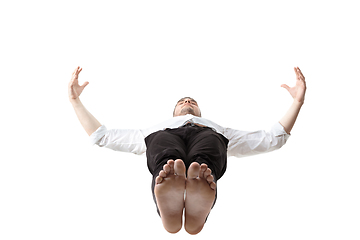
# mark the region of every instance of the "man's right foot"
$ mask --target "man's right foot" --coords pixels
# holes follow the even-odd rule
[[[164,166],[163,169],[159,174],[155,181],[156,183],[154,191],[157,203],[160,213],[164,228],[171,233],[175,233],[182,229],[182,223],[184,204],[185,180],[186,182],[185,174],[186,168],[182,160],[179,159],[175,161],[170,159]]]

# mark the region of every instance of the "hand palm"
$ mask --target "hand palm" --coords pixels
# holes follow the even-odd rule
[[[81,94],[83,90],[88,84],[88,82],[86,82],[82,85],[80,86],[78,82],[78,76],[82,69],[78,67],[73,73],[72,78],[69,84],[69,96],[71,99],[75,99],[79,97]]]
[[[305,78],[299,68],[294,68],[294,70],[296,74],[296,82],[295,86],[290,88],[289,86],[285,84],[281,85],[281,87],[283,87],[288,90],[288,91],[293,98],[299,102],[304,102],[304,100],[306,89],[306,85]]]

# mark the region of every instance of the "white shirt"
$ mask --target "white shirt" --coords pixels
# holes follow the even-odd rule
[[[90,137],[91,143],[103,147],[109,148],[116,151],[129,152],[136,154],[142,154],[146,152],[145,138],[152,133],[167,128],[178,128],[190,122],[206,126],[223,135],[229,140],[227,156],[243,157],[268,152],[281,148],[286,142],[290,135],[286,133],[283,127],[279,122],[275,124],[270,131],[266,131],[262,130],[258,131],[242,131],[229,128],[224,128],[209,120],[189,114],[186,115],[174,117],[153,127],[145,129],[113,129],[109,130],[103,125],[96,130]]]

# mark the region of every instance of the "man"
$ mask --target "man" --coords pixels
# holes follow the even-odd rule
[[[93,144],[119,151],[141,154],[146,152],[148,168],[153,176],[152,187],[153,196],[164,227],[169,233],[176,233],[182,228],[183,212],[185,208],[185,221],[184,226],[186,231],[191,234],[196,234],[200,232],[216,200],[216,182],[224,175],[226,168],[227,156],[242,157],[272,151],[280,148],[286,143],[304,101],[306,89],[305,78],[298,67],[294,68],[296,76],[296,85],[291,88],[285,84],[281,85],[293,96],[293,103],[285,115],[269,132],[263,131],[248,132],[222,127],[209,120],[202,118],[200,109],[196,101],[189,97],[183,98],[178,101],[173,112],[173,118],[149,129],[123,129],[107,130],[105,126],[101,124],[86,109],[78,98],[88,83],[86,81],[81,87],[78,82],[78,75],[83,70],[79,66],[73,73],[69,86],[69,98],[82,125],[90,137]]]

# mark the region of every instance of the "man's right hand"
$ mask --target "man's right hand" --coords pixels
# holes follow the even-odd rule
[[[83,90],[89,83],[90,82],[85,82],[84,84],[80,86],[78,82],[78,77],[79,73],[83,70],[81,69],[83,68],[77,67],[73,73],[72,76],[71,80],[69,84],[68,91],[70,101],[72,101],[78,99],[81,94]]]
[[[69,84],[68,91],[70,102],[71,102],[73,107],[80,122],[89,136],[98,129],[101,125],[95,117],[88,111],[87,110],[81,102],[79,98],[83,90],[89,83],[90,82],[85,82],[81,87],[78,82],[78,77],[79,73],[83,70],[81,69],[83,68],[77,67],[73,73],[72,78]]]

